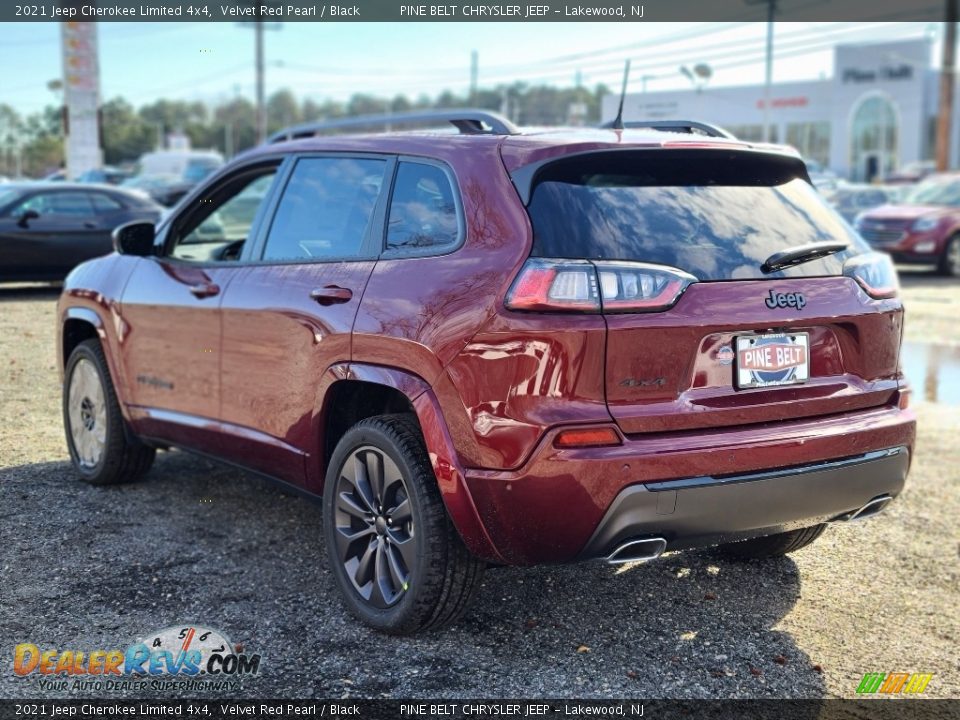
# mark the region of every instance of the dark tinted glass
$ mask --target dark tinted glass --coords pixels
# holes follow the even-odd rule
[[[387,249],[420,248],[455,244],[459,234],[459,225],[452,187],[446,173],[437,166],[416,163],[402,162],[398,168],[390,209],[387,239]]]
[[[324,259],[356,257],[360,255],[383,180],[386,164],[384,160],[347,158],[307,158],[299,160],[285,188],[267,238],[264,259]]]
[[[583,161],[562,163],[541,173],[528,209],[534,230],[533,256],[543,257],[632,260],[674,266],[705,280],[841,274],[844,259],[866,249],[863,243],[807,182],[799,178],[791,161],[772,161],[757,157],[742,159],[734,154],[701,154],[688,150],[677,153],[661,149],[647,154],[597,155]],[[850,243],[847,251],[766,276],[759,268],[771,254],[804,244],[837,240]]]
[[[117,201],[103,193],[93,193],[90,195],[95,211],[99,214],[104,214],[118,211],[123,209],[123,206]]]
[[[93,210],[90,200],[86,193],[78,192],[54,192],[34,195],[19,206],[18,211],[22,212],[29,209],[34,210],[41,216],[64,217],[93,216]]]

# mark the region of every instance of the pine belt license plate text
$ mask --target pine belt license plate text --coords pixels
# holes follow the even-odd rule
[[[801,383],[809,380],[809,339],[807,333],[786,333],[782,334],[746,335],[736,337],[735,386],[739,389],[787,385]]]

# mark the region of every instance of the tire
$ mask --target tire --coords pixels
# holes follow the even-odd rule
[[[781,556],[796,551],[813,543],[826,529],[827,524],[820,524],[810,527],[796,530],[718,546],[717,551],[721,554],[731,558],[744,560],[769,558]]]
[[[327,471],[323,496],[324,541],[332,573],[348,609],[369,626],[388,634],[403,635],[450,625],[462,615],[479,587],[486,564],[470,554],[447,515],[418,425],[409,415],[382,415],[363,420],[347,431],[335,448]]]
[[[941,274],[950,277],[955,277],[960,278],[960,234],[957,234],[948,239],[938,264],[938,269]]]
[[[132,482],[141,479],[150,468],[155,456],[155,450],[141,443],[125,426],[102,347],[97,339],[82,341],[71,353],[66,366],[62,405],[66,440],[72,463],[82,480],[94,485],[109,485]]]

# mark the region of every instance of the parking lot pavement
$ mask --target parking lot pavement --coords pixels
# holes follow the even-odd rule
[[[951,404],[949,362],[923,368],[924,379],[914,378],[920,435],[908,489],[884,514],[855,525],[831,528],[817,543],[787,558],[765,563],[732,563],[705,553],[670,554],[651,564],[613,568],[602,564],[489,570],[478,598],[464,620],[451,629],[414,638],[390,638],[373,633],[352,619],[341,606],[322,555],[319,507],[251,475],[179,452],[162,453],[145,483],[96,489],[74,479],[63,443],[54,355],[55,291],[0,287],[0,529],[0,697],[67,697],[71,691],[40,690],[36,680],[13,676],[13,646],[26,641],[47,648],[86,650],[121,648],[147,632],[185,622],[215,627],[263,658],[259,675],[244,680],[241,691],[210,696],[285,697],[851,697],[865,672],[933,672],[927,696],[960,697],[960,620],[957,518],[960,514],[960,406]],[[908,314],[906,339],[916,344],[960,345],[960,284],[910,272],[904,282]],[[932,372],[937,391],[924,390]]]

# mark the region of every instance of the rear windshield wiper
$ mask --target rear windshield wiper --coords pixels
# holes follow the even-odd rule
[[[843,242],[818,242],[799,246],[775,253],[768,257],[760,267],[762,272],[768,274],[784,268],[794,266],[831,255],[847,249],[849,244]]]

